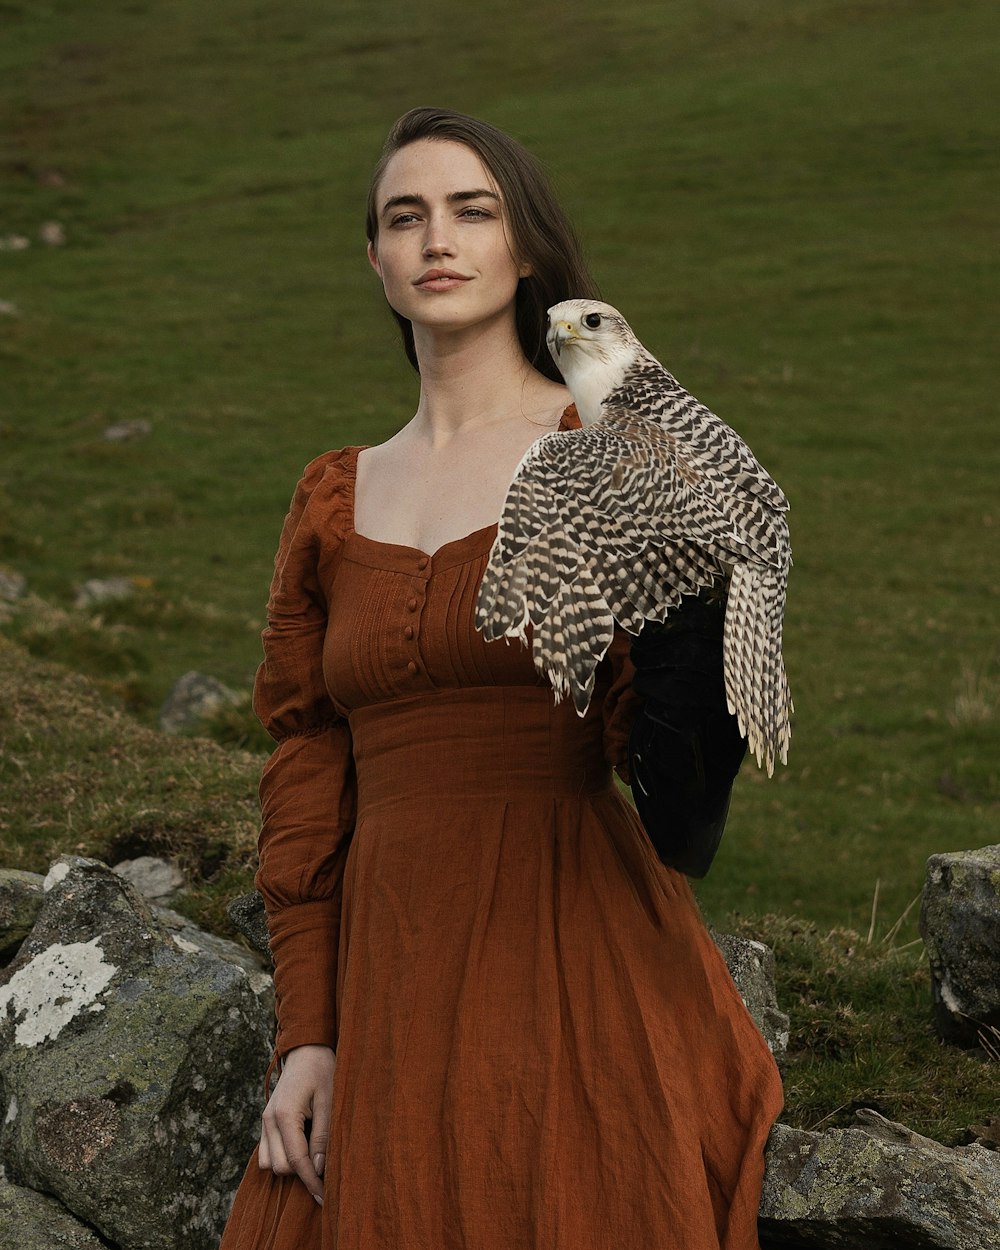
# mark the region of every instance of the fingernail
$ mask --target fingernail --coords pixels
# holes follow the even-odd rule
[[[319,1195],[313,1195],[315,1201],[322,1207],[323,1205],[323,1198]]]
[[[313,1165],[316,1172],[321,1175],[323,1171],[325,1163],[325,1154],[321,1153],[318,1153],[313,1156]]]

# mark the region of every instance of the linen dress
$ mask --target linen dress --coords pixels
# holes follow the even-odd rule
[[[659,863],[631,806],[613,783],[612,768],[624,766],[628,729],[636,708],[624,636],[601,666],[591,708],[582,720],[541,681],[521,643],[483,643],[472,612],[496,526],[448,543],[433,554],[365,538],[352,527],[357,447],[323,455],[307,468],[285,523],[276,563],[254,706],[279,744],[263,772],[259,884],[268,908],[278,1004],[278,1055],[304,1042],[330,1045],[337,1055],[322,1209],[296,1177],[277,1178],[249,1161],[221,1250],[755,1250],[765,1140],[783,1101],[777,1068],[702,921],[686,878]],[[571,407],[562,427],[579,424]]]

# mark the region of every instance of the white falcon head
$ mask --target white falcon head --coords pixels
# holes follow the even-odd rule
[[[551,354],[573,396],[582,422],[587,425],[601,417],[601,401],[620,384],[627,369],[646,353],[622,315],[613,307],[600,301],[585,299],[570,299],[548,308],[549,326],[546,341]]]

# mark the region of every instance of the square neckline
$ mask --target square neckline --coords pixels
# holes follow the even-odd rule
[[[351,458],[351,470],[348,476],[350,484],[350,529],[346,538],[356,540],[366,547],[382,549],[387,552],[403,553],[429,564],[439,560],[450,549],[475,542],[478,548],[479,540],[488,535],[493,536],[498,529],[498,520],[439,545],[432,553],[414,545],[390,542],[373,538],[359,531],[355,525],[357,472],[358,460],[361,452],[369,449],[371,445],[358,445],[350,448]],[[479,554],[478,549],[468,560]]]
[[[432,553],[410,544],[392,543],[372,538],[358,531],[355,525],[358,460],[361,453],[373,445],[355,445],[344,450],[351,452],[350,483],[350,528],[347,538],[356,540],[369,548],[379,548],[388,552],[405,553],[427,563],[424,567],[438,561],[444,553],[451,549],[475,543],[477,547],[482,538],[487,535],[493,536],[498,530],[500,519],[440,545]],[[580,428],[581,423],[575,403],[571,402],[564,409],[555,433]],[[476,549],[464,562],[470,561],[480,553]]]

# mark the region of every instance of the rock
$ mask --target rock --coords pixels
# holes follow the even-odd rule
[[[131,884],[97,861],[66,857],[56,862],[46,878],[47,895],[35,925],[12,964],[0,974],[0,1086],[9,1102],[0,1131],[0,1161],[21,1184],[51,1194],[114,1246],[154,1250],[215,1250],[233,1193],[257,1137],[264,1073],[271,1047],[271,1025],[243,968],[208,953],[181,950]]]
[[[968,1047],[979,1045],[981,1032],[990,1039],[990,1029],[1000,1029],[1000,844],[974,850],[930,856],[927,864],[919,926],[929,956],[935,1021],[939,1033],[945,1041]]]
[[[114,577],[106,579],[90,579],[80,587],[75,600],[75,608],[88,608],[125,600],[133,596],[136,589],[134,581],[127,577]]]
[[[0,869],[0,964],[8,963],[31,930],[43,903],[43,878],[36,874],[10,869]]]
[[[170,909],[154,905],[153,910],[155,917],[168,933],[179,949],[193,953],[200,952],[211,954],[244,969],[250,980],[250,984],[268,1018],[273,1017],[275,1004],[272,976],[265,969],[262,955],[237,943],[200,929],[184,916]]]
[[[10,569],[0,569],[0,602],[12,603],[23,597],[27,589],[27,582],[23,575]]]
[[[164,732],[174,734],[197,727],[200,722],[227,706],[242,703],[244,696],[230,689],[211,676],[192,671],[178,678],[172,687],[161,709],[159,716],[159,727]]]
[[[183,874],[175,865],[161,858],[152,856],[142,856],[134,859],[121,861],[113,867],[113,871],[127,880],[148,900],[159,902],[166,900],[185,885]]]
[[[50,247],[60,247],[66,244],[66,231],[62,224],[53,220],[42,224],[39,228],[38,233],[39,241],[44,245]]]
[[[0,238],[0,251],[19,251],[24,250],[30,247],[30,241],[27,237],[18,235],[7,235]]]
[[[20,310],[16,304],[11,301],[5,300],[0,300],[0,316],[20,317]]]
[[[977,1145],[950,1149],[866,1110],[858,1126],[816,1133],[776,1124],[767,1145],[765,1177],[759,1223],[762,1247],[828,1250],[898,1250],[902,1247],[950,1250],[1000,1250],[1000,1156]]]
[[[118,423],[105,429],[103,436],[105,440],[115,442],[125,441],[135,438],[148,436],[152,430],[151,423],[143,419],[134,419]]]
[[[0,1177],[0,1250],[105,1250],[105,1244],[53,1199],[13,1184]]]
[[[775,987],[775,962],[772,950],[761,942],[712,931],[712,937],[724,956],[731,975],[747,1007],[773,1054],[782,1055],[787,1049],[789,1038],[789,1017],[778,1008]]]
[[[271,956],[269,933],[263,899],[259,892],[255,890],[232,900],[227,908],[227,914],[236,928],[248,941],[253,948],[270,960]]]

